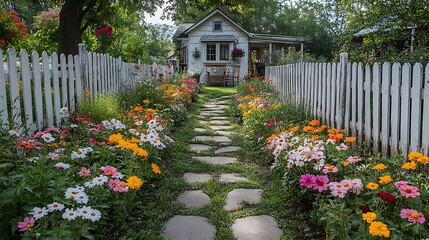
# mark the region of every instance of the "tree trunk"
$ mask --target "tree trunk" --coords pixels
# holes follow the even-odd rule
[[[78,45],[81,40],[81,28],[83,16],[83,7],[85,0],[66,0],[60,12],[59,42],[58,46],[58,50],[59,54],[70,54],[74,55],[78,54]]]

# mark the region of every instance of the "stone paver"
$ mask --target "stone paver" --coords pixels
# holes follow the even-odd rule
[[[232,128],[232,126],[210,126],[211,129],[216,130],[231,130]]]
[[[202,120],[197,121],[201,124],[208,124],[208,122],[203,120]]]
[[[215,150],[215,154],[219,154],[224,153],[234,152],[242,148],[235,146],[227,146],[229,147],[225,147]]]
[[[279,228],[277,223],[273,217],[265,215],[258,216],[251,216],[243,218],[236,219],[231,228],[233,232],[234,236],[238,240],[276,240],[280,239],[283,233],[281,229]]]
[[[225,112],[223,110],[211,109],[205,109],[200,112],[216,113],[222,114]]]
[[[198,160],[206,162],[211,164],[220,165],[228,164],[233,163],[237,161],[237,158],[232,157],[214,156],[216,157],[208,156],[193,156],[193,158]]]
[[[179,195],[177,200],[182,203],[188,208],[199,208],[211,202],[210,197],[202,191],[200,190],[194,190],[190,191],[186,191],[180,194]]]
[[[196,136],[190,141],[212,141],[220,143],[227,143],[232,141],[231,139],[225,136]]]
[[[218,134],[222,135],[227,136],[235,132],[229,131],[224,131],[220,130],[215,132],[219,133]]]
[[[195,239],[195,240],[199,239],[203,240],[214,240],[216,232],[216,228],[208,222],[207,218],[195,216],[187,216],[177,215],[170,219],[169,219],[165,226],[163,233],[163,235],[167,237],[171,240],[191,240]]]
[[[248,179],[244,177],[239,176],[236,174],[221,174],[219,181],[219,182],[224,183],[233,183],[241,181],[248,181]]]
[[[218,125],[222,125],[229,124],[230,122],[226,120],[213,120],[208,122],[210,123],[208,124]]]
[[[191,150],[191,151],[199,153],[202,151],[205,151],[211,149],[211,146],[206,145],[202,144],[190,144],[188,145]]]
[[[217,116],[221,115],[221,114],[214,112],[209,112],[205,111],[207,112],[201,112],[200,115],[205,116]]]
[[[202,128],[195,128],[194,131],[195,132],[199,133],[206,132],[206,129]]]
[[[213,178],[212,177],[210,174],[204,174],[190,173],[186,173],[183,175],[183,179],[184,179],[186,183],[191,183],[189,184],[196,183],[200,183],[204,182],[209,181]]]
[[[224,105],[214,104],[205,104],[203,107],[203,108],[208,109],[224,109],[228,107]]]
[[[216,116],[218,117],[214,116],[216,117],[211,117],[212,120],[228,120],[228,117],[222,116]]]
[[[228,193],[226,201],[226,205],[224,207],[225,210],[230,211],[236,210],[240,208],[241,206],[241,202],[246,202],[250,204],[256,204],[260,202],[261,200],[262,189],[234,189]]]

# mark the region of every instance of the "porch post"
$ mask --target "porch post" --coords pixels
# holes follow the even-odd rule
[[[269,62],[271,65],[272,59],[272,44],[270,41],[269,46]]]

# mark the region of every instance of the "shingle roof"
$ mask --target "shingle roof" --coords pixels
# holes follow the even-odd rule
[[[180,37],[180,35],[186,31],[187,29],[193,25],[195,24],[193,23],[182,23],[184,24],[180,24],[177,29],[173,37],[173,39]]]

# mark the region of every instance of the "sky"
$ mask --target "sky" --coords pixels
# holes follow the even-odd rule
[[[144,21],[149,24],[162,24],[175,25],[173,21],[171,20],[166,19],[162,20],[161,17],[163,13],[163,8],[158,8],[156,11],[154,16],[149,15],[151,14],[145,13],[145,17]]]

